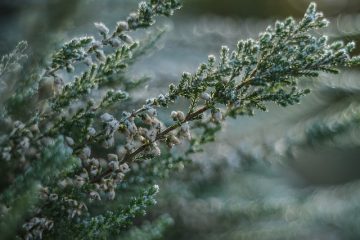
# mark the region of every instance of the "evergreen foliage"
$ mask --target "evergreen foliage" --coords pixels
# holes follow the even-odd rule
[[[139,42],[134,40],[131,35],[133,31],[153,25],[157,16],[171,16],[181,5],[175,0],[152,0],[139,3],[139,8],[124,21],[119,21],[112,31],[102,22],[94,23],[100,37],[86,36],[70,40],[52,55],[49,66],[24,80],[37,86],[16,93],[27,97],[5,99],[2,107],[0,139],[1,188],[0,203],[0,230],[4,239],[12,239],[16,236],[28,239],[113,239],[120,237],[127,239],[158,239],[172,221],[165,217],[161,217],[153,223],[145,223],[139,227],[131,227],[135,220],[141,221],[148,208],[156,203],[155,196],[160,189],[155,183],[161,178],[165,178],[178,169],[182,169],[193,153],[199,152],[204,144],[213,141],[223,122],[228,117],[235,118],[240,115],[254,115],[255,110],[267,111],[267,103],[274,103],[284,107],[298,103],[311,90],[298,87],[301,79],[318,77],[321,72],[336,74],[342,68],[360,64],[360,56],[351,57],[350,53],[355,49],[355,43],[329,42],[327,37],[314,32],[327,26],[328,22],[316,8],[316,4],[311,4],[300,22],[288,17],[285,21],[278,21],[255,39],[241,40],[232,51],[226,46],[221,47],[219,56],[209,55],[207,62],[201,64],[195,73],[183,73],[178,84],[170,84],[168,92],[146,100],[142,105],[134,101],[131,94],[143,81],[128,81],[127,72],[136,59],[151,49],[161,32]],[[22,41],[10,54],[3,57],[0,64],[0,79],[6,84],[8,74],[19,70],[18,65],[24,58],[26,43]],[[312,124],[306,134],[325,136],[343,131],[348,125],[358,121],[358,113],[350,110],[355,115],[338,123],[335,128],[327,122],[320,126]],[[12,114],[20,101],[22,105],[35,108],[31,115],[18,119]],[[292,141],[288,144],[301,144],[307,136]],[[181,151],[172,150],[178,144]],[[185,102],[185,107],[179,105],[180,101]]]

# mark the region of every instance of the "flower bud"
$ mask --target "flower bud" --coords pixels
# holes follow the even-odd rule
[[[100,22],[95,22],[94,24],[98,31],[103,35],[107,35],[109,33],[109,29],[105,26],[106,25]]]
[[[211,98],[210,94],[206,93],[202,93],[201,96],[202,99],[206,101],[210,101],[211,99]]]
[[[109,161],[118,161],[118,156],[115,154],[108,154],[107,157]]]
[[[178,116],[178,113],[176,111],[172,111],[170,115],[173,120],[176,120]]]
[[[156,145],[155,147],[154,145],[153,151],[152,151],[155,156],[160,156],[161,155],[161,151],[159,147]]]
[[[49,199],[50,201],[54,201],[58,200],[58,195],[54,193],[53,193],[49,195]]]
[[[125,21],[119,21],[121,22],[117,22],[116,32],[121,33],[123,31],[127,31],[129,28],[128,23]]]
[[[149,117],[153,117],[157,115],[157,112],[155,108],[149,108],[147,111],[147,113],[151,116]]]
[[[95,191],[91,191],[89,195],[90,195],[91,200],[101,200],[100,194],[99,193]]]
[[[117,39],[111,39],[110,43],[112,47],[117,48],[121,46],[121,41]]]
[[[74,184],[78,187],[80,187],[84,185],[85,183],[85,179],[83,177],[76,175],[75,177]]]
[[[130,169],[127,163],[122,164],[120,166],[120,170],[122,173],[126,173],[130,171]]]
[[[169,137],[169,140],[170,144],[177,145],[181,143],[181,142],[176,136],[172,135]]]
[[[184,121],[185,119],[185,114],[181,111],[177,111],[177,116],[179,121]]]
[[[117,161],[113,161],[109,162],[108,166],[114,171],[120,170],[119,169],[119,162]]]
[[[70,137],[65,137],[65,139],[66,143],[70,146],[73,146],[74,144],[74,140]]]
[[[94,136],[96,134],[96,130],[94,128],[90,127],[87,129],[87,131],[90,136]]]

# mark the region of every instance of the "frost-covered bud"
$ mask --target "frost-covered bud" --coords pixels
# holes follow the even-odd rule
[[[118,161],[118,156],[115,154],[108,154],[107,157],[109,161]]]
[[[154,145],[152,151],[155,156],[160,156],[161,155],[161,151],[159,147],[156,145]]]
[[[109,33],[109,29],[105,26],[106,25],[100,22],[95,22],[94,25],[97,29],[102,35],[107,35]]]
[[[120,165],[120,170],[122,173],[126,173],[130,171],[130,169],[127,163],[124,163]]]
[[[169,143],[172,145],[177,145],[181,143],[181,142],[176,136],[172,135],[170,135],[169,138]]]
[[[215,121],[219,122],[223,120],[223,116],[220,110],[218,109],[215,111],[214,111],[212,115]]]
[[[184,121],[185,119],[185,114],[181,111],[177,111],[177,117],[179,121]]]
[[[27,231],[28,231],[33,228],[34,224],[30,222],[28,222],[24,224],[23,223],[22,228],[23,228]],[[29,239],[33,239],[31,235],[31,238],[27,238]]]
[[[156,130],[160,131],[163,125],[163,123],[158,119],[157,118],[153,118],[153,122],[152,125]]]
[[[114,132],[118,129],[120,124],[119,121],[118,121],[115,119],[109,122],[108,123],[109,128],[107,132],[107,135],[113,135]]]
[[[122,147],[117,148],[117,153],[119,161],[122,161],[125,156],[127,153],[127,151],[124,146],[120,146]]]
[[[125,120],[124,123],[126,127],[126,128],[130,134],[135,135],[137,132],[137,127],[135,123],[129,120]]]
[[[117,172],[115,179],[115,183],[117,183],[117,184],[123,181],[123,180],[125,176],[125,174],[121,172],[119,172],[118,174]]]
[[[76,175],[74,181],[75,186],[80,187],[84,185],[85,183],[85,179],[83,177]]]
[[[42,219],[37,217],[35,217],[30,220],[30,221],[33,225],[37,225],[41,223]]]
[[[110,147],[114,146],[115,142],[115,140],[113,136],[110,136],[112,137],[106,139],[102,142],[102,146],[106,149],[110,148]]]
[[[69,215],[70,218],[73,218],[77,216],[81,216],[82,212],[82,209],[81,208],[78,208],[70,210]]]
[[[96,176],[97,175],[99,171],[98,166],[94,165],[93,164],[90,168],[90,173],[92,176]]]
[[[138,141],[144,144],[145,142],[146,144],[146,138],[142,137],[144,136],[138,135],[137,138]]]
[[[191,140],[191,137],[190,126],[188,122],[184,123],[181,127],[180,135],[184,137],[188,140]]]
[[[95,200],[100,201],[101,199],[100,194],[99,193],[95,191],[91,191],[89,195],[90,195],[90,199],[93,200]]]
[[[106,193],[107,198],[110,200],[114,200],[116,195],[115,191],[113,190],[115,189],[112,189]]]
[[[115,48],[117,48],[121,46],[121,41],[118,39],[111,39],[110,42],[111,46]]]
[[[157,114],[157,112],[155,108],[151,108],[151,106],[147,111],[147,112],[150,116],[151,117],[155,117]]]
[[[113,161],[109,162],[108,166],[114,171],[120,170],[119,169],[119,162],[117,161]]]
[[[147,114],[143,114],[142,118],[143,122],[147,125],[152,125],[153,123],[153,118],[152,118]]]
[[[140,127],[139,126],[138,133],[138,134],[142,136],[146,136],[148,131],[146,128]]]
[[[83,148],[79,156],[80,156],[81,159],[84,160],[90,157],[91,155],[91,150],[90,148],[86,146],[86,147]]]
[[[183,124],[182,123],[181,130],[182,132],[186,132],[190,130],[190,126],[188,122],[187,122]]]
[[[145,105],[150,105],[154,103],[154,99],[150,98],[152,99],[146,99],[145,103],[147,104]]]
[[[184,132],[184,134],[183,134],[186,139],[190,141],[191,139],[191,135],[190,131],[186,131],[188,132]]]
[[[30,141],[28,137],[24,137],[20,143],[19,142],[19,146],[23,149],[27,150],[30,146]]]
[[[99,161],[99,168],[102,169],[106,168],[108,164],[108,161],[104,159],[100,158]]]
[[[65,137],[65,139],[66,143],[70,146],[73,146],[74,144],[74,140],[70,137]]]
[[[96,132],[96,130],[94,128],[90,127],[88,128],[87,129],[87,133],[91,136],[95,136]]]
[[[178,116],[178,112],[176,111],[172,111],[170,115],[173,120],[177,120]]]
[[[84,179],[88,179],[89,178],[87,170],[84,168],[83,167],[81,174],[80,172],[80,176],[84,178]]]
[[[92,48],[94,49],[98,49],[103,47],[103,43],[100,41],[94,41],[92,44]]]
[[[216,59],[217,58],[213,55],[209,55],[208,58],[208,62],[212,65],[215,63]]]
[[[201,96],[202,99],[206,101],[210,101],[211,99],[211,98],[210,94],[206,93],[202,93]]]
[[[158,185],[154,185],[153,188],[153,189],[156,195],[158,193],[160,189]]]
[[[129,27],[127,22],[125,21],[121,21],[117,22],[116,32],[121,33],[123,31],[125,31],[129,30]]]
[[[160,102],[166,101],[166,97],[162,94],[159,94],[158,99]]]
[[[49,199],[50,201],[54,201],[58,200],[58,195],[54,193],[53,193],[49,195]]]
[[[64,188],[68,186],[69,184],[69,180],[68,179],[64,179],[60,181],[57,183],[58,186],[63,189]]]
[[[100,163],[98,159],[97,158],[93,158],[89,160],[89,165],[94,165],[98,167]]]
[[[265,44],[270,43],[272,36],[270,33],[266,32],[262,34],[261,34],[260,38],[260,42],[261,44]]]
[[[125,43],[130,44],[134,43],[134,41],[131,36],[130,36],[126,34],[123,34],[119,36],[121,40],[123,40]]]
[[[191,77],[191,73],[187,72],[183,72],[182,75],[182,79],[190,79]]]
[[[135,146],[134,142],[127,142],[129,143],[125,144],[125,148],[129,151],[132,151],[135,147]]]
[[[326,27],[329,26],[330,22],[330,21],[326,19],[322,19],[320,22],[320,26],[322,27]]]
[[[60,94],[62,89],[64,85],[64,80],[61,78],[57,76],[55,76],[54,79],[54,86],[53,84],[55,94]]]
[[[101,115],[100,118],[103,122],[109,122],[115,119],[114,118],[112,115],[108,113],[105,113]]]
[[[153,128],[149,130],[146,132],[146,138],[150,140],[151,142],[155,141],[157,136],[157,132],[156,129]]]
[[[347,51],[350,52],[354,50],[356,46],[355,42],[353,41],[348,43],[347,42],[346,46],[345,46]]]
[[[25,126],[25,124],[20,121],[18,121],[18,120],[14,122],[14,128],[21,129],[23,129]]]
[[[51,230],[53,228],[54,224],[55,223],[51,220],[46,219],[43,225],[44,225],[44,226],[47,230]]]

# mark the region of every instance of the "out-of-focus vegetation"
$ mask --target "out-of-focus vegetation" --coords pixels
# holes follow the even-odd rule
[[[284,109],[272,105],[269,113],[258,113],[255,118],[246,117],[227,123],[225,131],[218,136],[215,143],[206,146],[203,153],[195,155],[192,163],[163,182],[161,194],[158,198],[160,207],[154,208],[149,219],[168,212],[173,221],[158,222],[160,231],[165,233],[165,239],[360,239],[360,134],[360,97],[359,68],[331,77],[324,75],[315,82],[304,80],[304,85],[315,90],[301,104]],[[291,15],[300,18],[309,1],[287,0],[246,0],[236,1],[186,0],[182,12],[170,21],[161,22],[168,30],[157,45],[158,50],[136,64],[132,69],[143,69],[139,72],[132,70],[140,77],[145,75],[151,77],[148,87],[138,94],[154,95],[160,93],[184,71],[193,72],[198,63],[203,61],[209,53],[217,53],[219,44],[234,46],[237,40],[255,36],[275,19]],[[14,47],[14,43],[24,39],[28,41],[32,51],[30,64],[36,61],[44,62],[50,51],[71,37],[86,32],[93,33],[92,22],[102,21],[110,25],[136,7],[137,1],[121,0],[34,1],[5,1],[0,2],[0,50],[1,55]],[[327,31],[332,39],[360,40],[360,2],[356,0],[318,1],[320,7],[333,23]],[[151,231],[146,228],[133,231]],[[174,168],[182,169],[181,165],[174,165]]]

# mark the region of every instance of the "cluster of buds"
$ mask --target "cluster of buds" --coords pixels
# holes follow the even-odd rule
[[[185,119],[185,114],[181,111],[172,111],[170,115],[171,117],[174,121],[178,121],[183,122]]]
[[[79,187],[83,186],[87,182],[91,183],[91,179],[98,177],[102,169],[107,169],[111,171],[109,175],[100,179],[99,183],[94,183],[95,188],[90,193],[90,201],[101,200],[101,195],[106,195],[109,200],[113,200],[115,197],[115,190],[118,184],[122,182],[124,178],[126,173],[130,171],[130,169],[127,163],[121,163],[121,161],[127,153],[129,151],[122,147],[117,150],[117,154],[111,153],[107,155],[107,160],[104,159],[90,158],[91,152],[87,146],[82,152],[81,156],[82,158],[83,172],[75,177],[73,181]]]
[[[62,207],[64,211],[65,209],[68,214],[69,219],[70,219],[81,216],[84,211],[86,212],[88,209],[84,202],[78,202],[77,200],[71,199],[65,197],[63,201],[63,205]]]
[[[43,232],[51,230],[53,227],[54,223],[53,221],[46,218],[33,217],[30,221],[29,221],[22,225],[22,227],[26,232],[24,239],[26,240],[41,239],[43,238]]]
[[[101,117],[102,122],[105,124],[105,139],[103,145],[106,148],[108,148],[114,145],[114,135],[118,129],[120,125],[119,121],[116,119],[111,115],[107,113],[104,113]]]
[[[168,138],[167,136],[167,146],[170,148],[174,147],[173,146],[181,144],[181,142],[179,138],[172,134],[169,134]]]
[[[34,137],[34,136],[33,132],[29,129],[25,128],[25,124],[20,121],[15,121],[12,125],[13,129],[9,136],[19,136],[12,141],[11,140],[9,145],[4,147],[0,148],[1,153],[0,157],[4,160],[6,161],[10,161],[14,156],[13,157],[14,153],[20,160],[23,164],[25,162],[26,156],[30,151],[29,151],[31,146],[30,143],[30,139]]]
[[[59,197],[58,196],[56,193],[50,193],[50,191],[48,187],[41,187],[39,193],[40,199],[53,201],[57,201]]]

